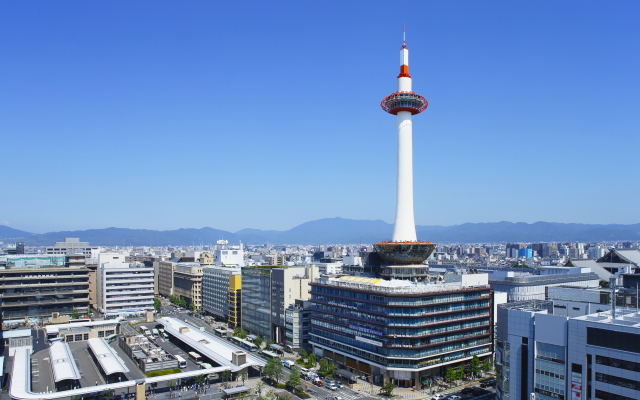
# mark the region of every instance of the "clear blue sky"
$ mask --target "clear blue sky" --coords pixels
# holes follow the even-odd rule
[[[402,23],[406,23],[414,90],[429,99],[429,110],[414,118],[415,221],[421,225],[449,225],[467,222],[520,221],[525,222],[640,223],[638,151],[640,147],[640,3],[636,1],[288,1],[186,1],[5,1],[0,4],[0,150],[3,191],[0,197],[0,223],[34,232],[115,227],[162,229],[208,226],[233,231],[248,227],[283,230],[310,220],[328,217],[393,220],[395,203],[396,121],[378,107],[381,98],[395,91]]]

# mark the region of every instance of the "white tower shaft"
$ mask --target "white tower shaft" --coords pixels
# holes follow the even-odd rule
[[[397,242],[409,241],[413,242],[417,241],[415,225],[413,198],[413,179],[412,156],[412,113],[408,111],[401,111],[397,112],[398,132],[397,175],[397,186],[396,213],[392,241]],[[408,49],[403,46],[400,55],[401,74],[398,78],[398,92],[411,92],[412,88],[412,81],[408,71]]]

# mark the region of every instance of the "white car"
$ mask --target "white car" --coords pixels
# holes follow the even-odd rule
[[[448,400],[461,400],[461,396],[456,395],[452,395],[448,397]]]
[[[337,390],[339,388],[334,384],[330,384],[326,387],[329,387],[327,388],[333,391]]]
[[[431,400],[445,400],[446,398],[446,396],[442,394],[436,394],[432,396]]]

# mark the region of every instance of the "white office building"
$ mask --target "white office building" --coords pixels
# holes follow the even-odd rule
[[[141,314],[148,310],[152,310],[154,301],[154,267],[139,267],[126,263],[105,262],[100,264],[97,273],[97,303],[99,311],[110,317],[121,315]]]
[[[588,399],[611,400],[637,400],[640,396],[640,314],[636,308],[621,307],[583,316],[572,318],[561,315],[553,315],[553,303],[549,301],[526,301],[500,305],[496,343],[497,398],[501,400],[573,400]]]

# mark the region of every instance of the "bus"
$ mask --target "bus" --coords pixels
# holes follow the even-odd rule
[[[187,368],[187,363],[185,359],[179,355],[175,355],[175,357],[178,362],[178,367],[181,369]]]
[[[258,351],[258,346],[253,343],[250,342],[237,337],[231,337],[231,341],[235,344],[245,349],[246,350],[253,352]]]
[[[263,349],[262,354],[265,358],[270,359],[279,358],[279,355],[275,353],[268,351],[264,350]]]
[[[202,356],[195,352],[189,352],[189,357],[195,362],[193,363],[199,364],[203,361]]]
[[[158,329],[154,328],[152,330],[153,336],[157,338],[161,336],[160,335]]]
[[[146,336],[151,336],[151,331],[147,328],[143,326],[141,328],[142,333]]]

